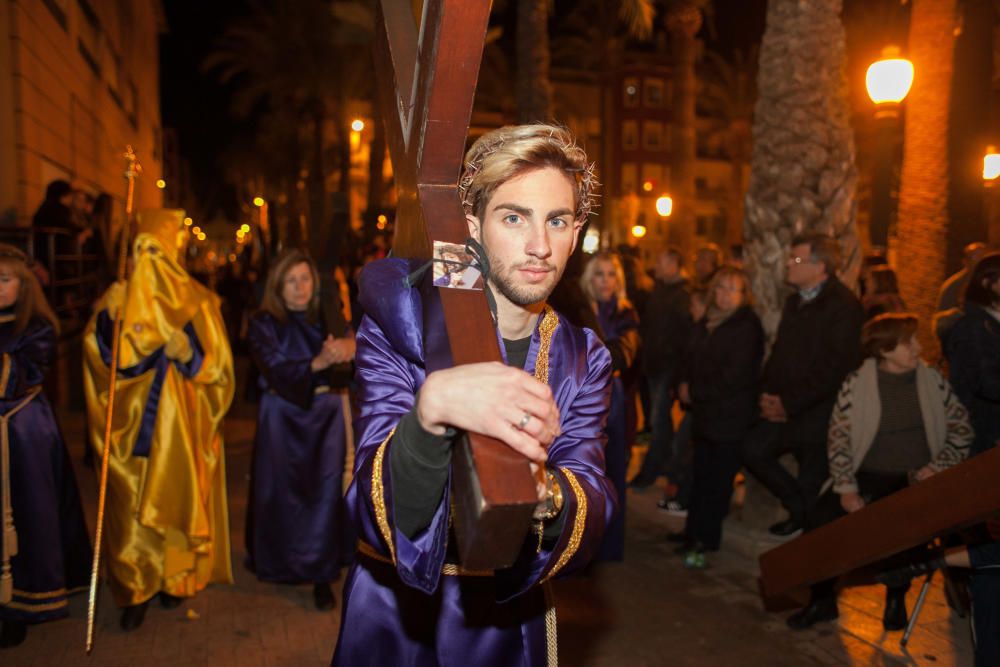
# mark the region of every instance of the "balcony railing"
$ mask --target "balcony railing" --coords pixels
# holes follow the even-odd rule
[[[107,259],[94,253],[83,252],[77,240],[77,232],[62,228],[28,227],[1,227],[0,232],[0,241],[21,248],[34,260],[41,254],[50,258],[49,266],[45,267],[48,272],[48,283],[43,285],[43,289],[50,304],[63,325],[63,336],[73,336],[86,322],[92,306],[105,286],[102,282],[102,267],[107,266]]]

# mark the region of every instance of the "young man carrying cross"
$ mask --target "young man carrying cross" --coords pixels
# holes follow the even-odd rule
[[[591,207],[595,183],[586,156],[565,129],[546,125],[505,127],[483,136],[469,150],[460,184],[470,235],[483,246],[488,263],[487,287],[495,294],[497,328],[507,363],[469,364],[425,374],[420,293],[405,282],[417,264],[397,258],[372,263],[361,276],[361,301],[366,314],[357,335],[357,368],[361,408],[355,478],[347,497],[348,511],[359,533],[358,558],[345,583],[343,616],[333,665],[396,664],[436,667],[475,665],[504,667],[555,664],[554,617],[541,584],[584,566],[600,544],[604,527],[614,513],[614,492],[604,470],[604,429],[609,405],[610,355],[592,331],[571,326],[545,304],[562,273]],[[461,430],[495,437],[546,470],[547,483],[540,487],[535,532],[526,536],[518,560],[510,569],[468,572],[457,561],[450,526],[451,503],[449,481],[452,446]]]

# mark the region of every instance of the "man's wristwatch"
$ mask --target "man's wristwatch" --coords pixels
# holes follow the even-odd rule
[[[538,510],[534,513],[534,519],[540,521],[546,521],[557,517],[563,508],[564,500],[562,492],[562,488],[554,474],[550,471],[546,471],[546,495],[545,499]]]

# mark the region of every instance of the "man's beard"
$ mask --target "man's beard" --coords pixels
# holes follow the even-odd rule
[[[490,270],[489,281],[508,301],[518,306],[525,307],[545,301],[551,293],[561,277],[563,270],[544,261],[522,263],[510,269],[491,253],[490,248],[485,248]],[[552,278],[551,283],[522,286],[515,284],[512,274],[519,268],[538,267],[553,268],[550,274]]]

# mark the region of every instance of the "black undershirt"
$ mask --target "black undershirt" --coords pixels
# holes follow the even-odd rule
[[[416,415],[416,399],[414,407],[402,417],[392,438],[389,452],[392,495],[395,524],[407,537],[412,538],[429,525],[441,500],[447,483],[453,442],[459,436],[452,428],[440,436],[423,430]],[[514,340],[503,339],[507,365],[524,369],[531,341],[531,336]],[[549,522],[544,531],[545,541],[555,540],[561,532],[565,519],[564,511],[557,518]]]

